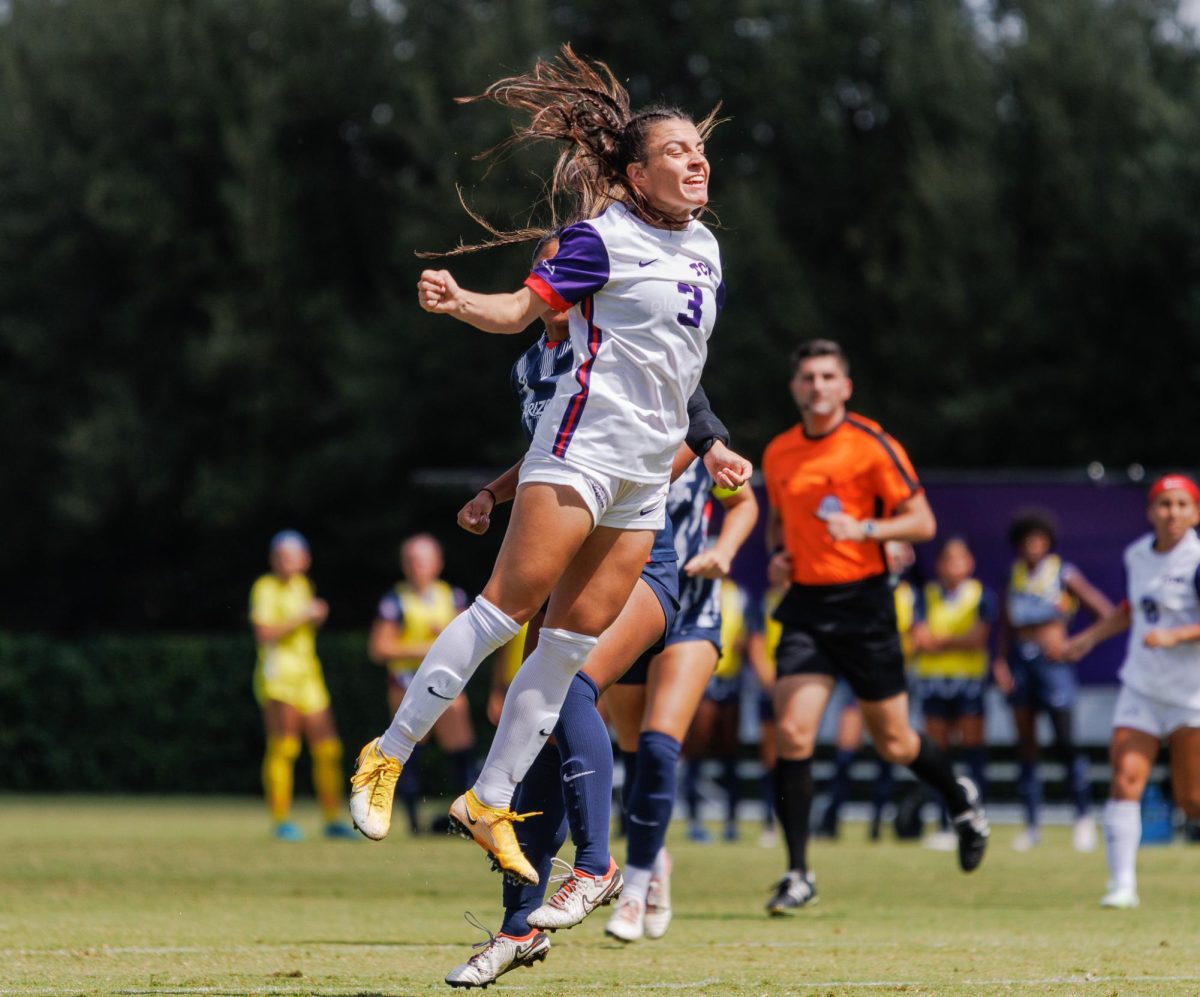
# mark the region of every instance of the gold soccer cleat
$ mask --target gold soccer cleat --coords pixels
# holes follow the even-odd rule
[[[374,840],[380,840],[386,836],[390,828],[393,799],[397,782],[403,768],[397,759],[384,754],[379,747],[379,737],[365,744],[360,752],[351,779],[351,790],[349,806],[353,824],[365,836]]]
[[[464,794],[456,799],[449,809],[450,832],[472,839],[491,855],[494,868],[500,870],[510,882],[526,885],[538,885],[539,879],[536,871],[522,853],[512,825],[541,812],[518,814],[509,809],[492,808],[482,803],[471,789]]]

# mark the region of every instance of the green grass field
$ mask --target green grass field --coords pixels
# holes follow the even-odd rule
[[[449,838],[408,839],[402,832],[383,843],[313,841],[287,846],[269,840],[261,805],[249,800],[172,800],[0,797],[0,993],[341,994],[451,993],[441,980],[481,936],[462,920],[465,909],[496,925],[500,883],[475,845]],[[570,932],[559,932],[545,964],[508,974],[489,993],[541,994],[691,992],[706,994],[1180,994],[1200,994],[1200,847],[1147,849],[1141,854],[1141,910],[1105,912],[1095,906],[1105,879],[1103,856],[1072,853],[1064,829],[1051,829],[1041,850],[1020,856],[1010,850],[1011,828],[998,829],[984,867],[970,878],[957,873],[953,857],[898,843],[867,844],[860,825],[850,824],[840,842],[813,847],[822,902],[792,919],[770,920],[762,912],[768,886],[779,873],[780,852],[758,848],[756,828],[746,827],[746,843],[696,846],[674,837],[676,915],[666,939],[625,947],[603,936],[604,911]],[[300,821],[315,831],[316,813],[301,808]]]

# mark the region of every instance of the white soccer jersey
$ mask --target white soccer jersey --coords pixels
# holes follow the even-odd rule
[[[1154,534],[1144,536],[1127,547],[1124,555],[1131,620],[1128,649],[1120,674],[1121,682],[1143,695],[1167,704],[1200,708],[1200,643],[1186,642],[1171,648],[1148,648],[1144,639],[1151,629],[1172,628],[1200,623],[1200,540],[1194,531],[1190,531],[1171,551],[1159,553],[1154,550]]]
[[[614,203],[596,218],[567,227],[561,235],[558,255],[537,265],[525,283],[554,309],[569,312],[570,335],[576,361],[573,376],[559,378],[557,389],[538,426],[531,452],[545,453],[569,463],[635,482],[658,483],[668,478],[673,456],[688,427],[687,401],[699,383],[710,336],[725,295],[716,237],[696,220],[679,232],[656,228],[640,220],[622,204]]]

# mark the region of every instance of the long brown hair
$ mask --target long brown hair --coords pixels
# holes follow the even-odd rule
[[[655,123],[670,120],[694,121],[690,114],[675,106],[653,105],[633,113],[628,95],[605,62],[582,59],[566,43],[553,61],[538,60],[531,72],[498,80],[477,96],[455,98],[459,104],[488,100],[525,113],[529,120],[516,125],[512,136],[474,158],[487,159],[539,140],[564,144],[549,179],[545,201],[551,218],[546,226],[499,231],[467,205],[460,188],[458,199],[470,216],[494,237],[486,242],[459,246],[445,253],[418,252],[421,257],[450,256],[539,238],[574,221],[594,217],[612,202],[622,202],[645,221],[662,228],[681,229],[688,224],[662,214],[629,180],[625,170],[629,163],[646,161],[648,132]],[[695,127],[704,141],[718,124],[719,103]]]

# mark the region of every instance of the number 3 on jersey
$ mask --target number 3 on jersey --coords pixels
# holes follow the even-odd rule
[[[701,287],[683,282],[678,282],[677,287],[680,292],[689,298],[686,304],[687,313],[678,313],[677,318],[681,325],[692,328],[700,328],[702,314],[703,296]]]

